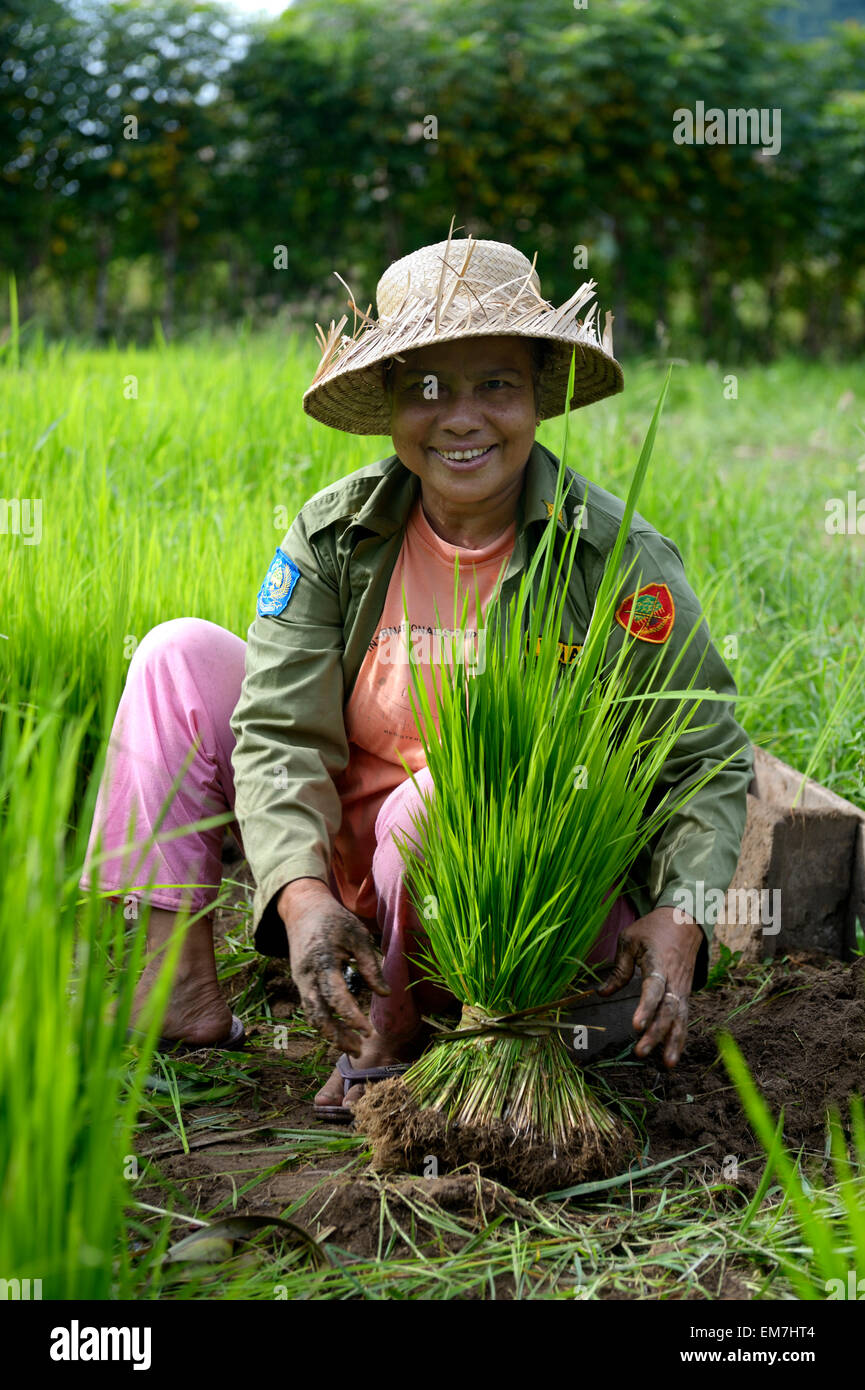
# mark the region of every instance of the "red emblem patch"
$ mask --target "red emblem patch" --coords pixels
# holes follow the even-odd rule
[[[642,587],[623,601],[616,613],[617,622],[636,637],[648,642],[662,644],[667,640],[673,627],[675,618],[675,608],[671,591],[665,583],[651,583]]]

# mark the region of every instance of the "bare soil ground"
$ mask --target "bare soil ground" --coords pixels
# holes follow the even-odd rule
[[[727,1155],[751,1156],[756,1143],[719,1057],[715,1039],[720,1028],[733,1034],[772,1112],[785,1111],[784,1131],[789,1147],[822,1158],[824,1152],[826,1107],[836,1106],[846,1115],[848,1096],[862,1091],[865,1080],[865,957],[848,964],[823,955],[812,954],[787,957],[765,973],[756,991],[752,975],[733,975],[722,987],[693,997],[687,1050],[677,1070],[668,1074],[651,1065],[610,1067],[605,1078],[617,1093],[645,1103],[645,1129],[654,1161],[704,1145],[709,1147],[691,1165],[713,1160],[719,1168]]]

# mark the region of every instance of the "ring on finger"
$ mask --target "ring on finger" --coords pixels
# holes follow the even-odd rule
[[[666,978],[659,972],[654,970],[650,972],[648,979],[654,977],[659,979],[665,987],[666,985]]]
[[[671,999],[680,1004],[682,1003],[681,997],[671,991],[667,991],[664,995],[664,999]]]

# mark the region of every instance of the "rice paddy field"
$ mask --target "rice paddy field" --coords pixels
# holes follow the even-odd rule
[[[0,480],[7,524],[0,536],[0,1000],[0,1277],[40,1281],[46,1299],[612,1300],[825,1299],[865,1268],[865,1122],[856,1103],[865,1052],[865,983],[861,957],[845,963],[804,955],[714,971],[711,987],[694,998],[688,1051],[674,1074],[621,1049],[594,1065],[595,1085],[641,1135],[642,1160],[610,1180],[527,1199],[472,1171],[376,1174],[363,1136],[315,1122],[311,1099],[333,1066],[335,1052],[304,1019],[286,963],[259,957],[250,945],[250,873],[227,839],[217,949],[223,988],[250,1035],[244,1053],[202,1052],[180,1060],[153,1054],[157,1015],[141,1048],[123,1045],[143,923],[118,921],[77,887],[104,746],[129,658],[148,628],[173,616],[200,615],[245,637],[268,562],[299,506],[319,487],[391,451],[389,441],[343,436],[307,419],[299,400],[318,359],[307,339],[244,335],[103,351],[9,338],[0,361]],[[865,809],[865,667],[862,656],[865,533],[856,533],[856,499],[865,496],[865,397],[860,366],[783,362],[731,372],[724,364],[677,363],[639,511],[676,543],[740,691],[739,717],[753,741]],[[668,365],[660,360],[625,364],[626,392],[572,416],[569,462],[590,479],[623,496]],[[843,499],[853,524],[838,535],[826,529],[830,499]],[[562,422],[549,422],[539,438],[559,453]]]

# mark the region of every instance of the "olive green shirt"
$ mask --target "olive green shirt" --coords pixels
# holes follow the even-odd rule
[[[410,512],[420,493],[420,481],[394,455],[358,470],[319,492],[302,507],[279,547],[300,571],[289,599],[278,615],[257,615],[248,630],[245,676],[231,722],[237,819],[256,885],[253,912],[257,946],[268,954],[287,955],[286,938],[274,901],[284,885],[302,876],[330,880],[331,847],[343,816],[334,778],[347,767],[349,752],[343,713],[369,645],[376,632]],[[745,824],[747,790],[753,771],[752,749],[728,702],[704,702],[695,721],[701,728],[685,730],[661,771],[652,796],[684,788],[730,754],[736,755],[667,825],[636,862],[626,889],[641,915],[660,905],[680,906],[677,890],[690,890],[695,904],[716,901],[709,889],[727,890],[735,871]],[[684,689],[699,665],[696,686],[735,696],[734,681],[714,646],[675,545],[635,512],[623,562],[639,557],[620,594],[621,599],[650,582],[666,583],[676,605],[673,628],[663,645],[635,639],[630,664],[636,679],[657,660],[660,683],[696,623],[700,623],[670,686]],[[614,545],[625,503],[568,469],[560,527],[582,525],[567,597],[562,635],[578,645],[584,638],[607,556]],[[514,549],[502,583],[503,603],[510,599],[552,513],[558,467],[554,454],[536,442],[530,455],[517,511]],[[615,655],[626,635],[618,622],[610,635],[608,655]],[[574,659],[576,646],[560,647],[560,660]],[[705,949],[696,974],[705,975]],[[659,700],[657,722],[667,717]],[[700,921],[708,936],[714,921]]]

